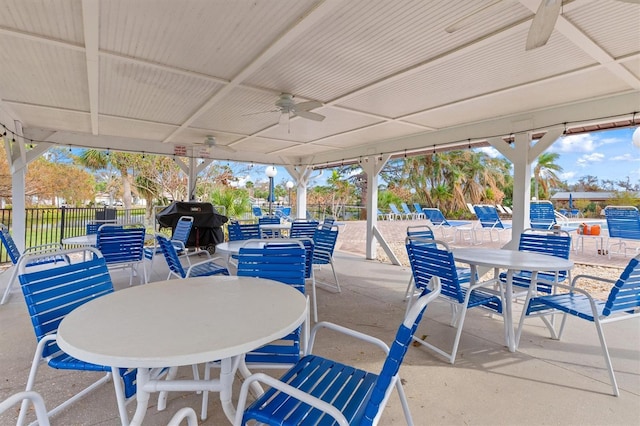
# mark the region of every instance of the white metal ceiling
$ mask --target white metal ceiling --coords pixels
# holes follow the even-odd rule
[[[564,121],[597,121],[609,116],[631,116],[640,106],[640,5],[614,0],[567,0],[555,30],[546,46],[526,52],[523,47],[538,0],[504,0],[458,31],[448,34],[444,28],[490,1],[415,0],[411,1],[363,0],[344,1],[192,0],[0,0],[0,119],[21,121],[26,138],[65,144],[172,154],[176,146],[186,146],[188,155],[197,155],[206,135],[215,135],[219,144],[232,146],[235,152],[213,148],[213,157],[261,163],[314,165],[378,153],[388,153],[525,130],[527,125],[540,130]],[[327,116],[322,123],[293,117],[288,124],[281,124],[274,104],[281,92],[294,93],[296,102],[319,100],[325,105],[313,111]]]

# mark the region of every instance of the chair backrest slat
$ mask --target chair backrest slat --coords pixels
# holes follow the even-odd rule
[[[74,309],[87,302],[103,295],[113,292],[113,285],[104,259],[97,251],[93,251],[93,257],[86,261],[58,266],[34,272],[25,272],[24,264],[21,264],[19,279],[38,342],[46,335],[56,332],[59,324],[66,315]],[[44,356],[48,356],[60,351],[56,344],[51,343],[45,349]],[[23,262],[27,262],[31,256],[27,256]]]
[[[175,248],[171,242],[163,235],[157,234],[156,237],[157,244],[160,248],[164,256],[170,271],[183,278],[187,277],[186,276],[186,272],[183,267],[180,261],[177,253]]]
[[[423,208],[423,212],[426,216],[426,217],[434,226],[449,225],[446,219],[442,213],[438,208]]]
[[[425,225],[418,225],[414,226],[407,226],[407,237],[411,238],[430,239],[434,239],[435,237],[433,231],[429,226]]]
[[[571,237],[568,232],[559,230],[551,230],[531,229],[532,228],[523,230],[520,236],[519,247],[519,251],[530,252],[545,254],[565,259],[569,259],[571,248]],[[560,271],[557,276],[562,279],[567,275],[568,271]]]
[[[548,201],[540,201],[536,202],[532,201],[530,204],[530,224],[532,229],[551,229],[556,223],[555,210],[552,203]]]
[[[291,238],[314,238],[314,234],[319,225],[319,222],[314,220],[293,220],[289,234]]]
[[[21,255],[10,233],[8,228],[5,224],[0,224],[0,239],[5,248],[10,259],[13,264],[16,265]]]
[[[609,236],[613,238],[634,239],[640,240],[640,214],[637,208],[630,206],[607,206],[604,210],[607,222]]]
[[[407,238],[406,247],[415,283],[417,287],[424,289],[432,277],[436,276],[440,278],[442,295],[452,298],[461,304],[464,300],[464,294],[461,288],[453,255],[448,246],[443,241],[415,238]]]
[[[261,239],[261,233],[260,228],[258,223],[252,224],[241,224],[237,221],[231,223],[228,228],[229,230],[229,241],[235,241],[253,239]]]
[[[603,315],[607,316],[616,311],[628,311],[640,308],[640,254],[630,261],[613,287],[609,295],[603,310]]]
[[[126,227],[109,225],[103,225],[98,229],[97,236],[97,247],[104,257],[107,264],[116,263],[135,262],[142,261],[144,254],[144,242],[146,230],[141,226]]]
[[[293,243],[289,242],[275,243],[268,243],[262,248],[243,247],[239,250],[238,259],[237,275],[263,278],[279,281],[293,286],[303,293],[305,293],[305,282],[306,252],[302,243],[297,242]]]
[[[336,226],[332,229],[316,229],[313,235],[314,249],[314,257],[313,262],[316,264],[325,264],[330,263],[335,247],[339,231]]]
[[[505,227],[500,219],[495,206],[485,205],[474,205],[474,210],[482,227],[485,228],[491,228],[504,229]]]
[[[178,221],[172,235],[171,239],[175,241],[180,241],[186,247],[193,225],[194,219],[192,216],[181,216]]]

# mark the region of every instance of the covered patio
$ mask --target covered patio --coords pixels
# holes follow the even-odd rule
[[[640,413],[640,362],[638,358],[640,331],[637,320],[608,325],[605,330],[621,392],[618,398],[612,396],[598,341],[592,324],[570,318],[562,341],[551,340],[541,320],[528,319],[519,349],[511,354],[504,345],[504,331],[501,318],[469,311],[456,363],[452,365],[421,347],[411,347],[400,372],[416,424],[636,424]],[[319,289],[319,320],[330,321],[365,332],[390,342],[405,312],[404,292],[409,278],[409,268],[364,259],[361,254],[347,251],[363,245],[356,242],[365,238],[365,222],[349,223],[342,233],[335,259],[342,287],[341,295]],[[0,362],[5,373],[0,392],[0,399],[23,389],[36,343],[22,297],[15,293],[9,303],[0,309]],[[119,421],[112,385],[106,384],[53,419],[53,424],[116,425]],[[379,368],[382,357],[376,350],[357,345],[341,336],[327,334],[317,342],[318,352],[374,371]],[[36,387],[50,404],[58,403],[67,390],[90,382],[90,374],[55,372],[45,368]],[[418,330],[419,335],[429,334],[437,344],[450,345],[455,331],[449,327],[449,305],[436,301],[430,305]],[[192,392],[170,393],[167,411],[156,411],[157,397],[153,395],[145,424],[162,425],[180,408],[190,406],[199,412],[202,397]],[[397,396],[393,395],[380,424],[403,424],[404,420]],[[225,424],[226,419],[216,398],[210,398],[207,425]],[[408,221],[384,222],[386,234],[399,236],[392,243],[400,242]],[[159,258],[154,264],[151,281],[165,280],[167,266]],[[128,288],[128,274],[115,270],[112,274],[117,288]],[[572,254],[574,262],[591,261],[597,265],[597,255]],[[0,416],[0,424],[10,424],[16,420],[17,409]],[[620,256],[611,260],[619,267],[629,262]],[[191,372],[187,366],[180,370],[180,376],[189,377]],[[320,278],[329,278],[330,268],[319,271]],[[240,379],[236,377],[235,392],[239,389]],[[520,313],[521,305],[516,305],[516,315]],[[593,253],[588,246],[584,253]],[[135,402],[128,407],[132,412]]]

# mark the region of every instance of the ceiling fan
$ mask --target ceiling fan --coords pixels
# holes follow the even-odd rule
[[[321,107],[323,104],[317,101],[311,101],[296,103],[293,101],[294,95],[287,93],[282,93],[279,98],[275,103],[277,110],[281,113],[281,117],[283,116],[291,118],[291,117],[298,116],[307,119],[320,122],[324,120],[325,116],[310,111],[310,110]]]
[[[204,140],[203,144],[206,149],[214,149],[227,151],[232,152],[236,152],[236,150],[231,147],[224,145],[219,145],[214,135],[207,135],[205,139]]]
[[[524,50],[528,51],[545,45],[549,39],[552,33],[561,11],[563,0],[541,0],[540,4],[532,21]],[[451,33],[463,28],[475,20],[477,15],[481,12],[491,8],[505,0],[493,0],[493,1],[463,17],[445,28],[445,31]],[[629,3],[640,4],[640,0],[617,0]]]

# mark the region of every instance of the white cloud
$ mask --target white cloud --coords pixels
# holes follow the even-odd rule
[[[624,153],[621,155],[619,155],[612,157],[609,158],[609,161],[640,161],[640,156],[635,156],[629,153]]]
[[[572,171],[570,172],[561,173],[559,176],[561,180],[571,181],[576,175],[577,173]]]
[[[560,138],[550,147],[549,151],[561,153],[584,152],[592,152],[600,145],[591,134],[579,134],[575,135],[571,135]]]
[[[592,164],[593,163],[597,163],[601,162],[605,159],[605,155],[600,153],[592,153],[590,154],[586,154],[580,157],[577,161],[577,165],[581,167],[586,167]]]

